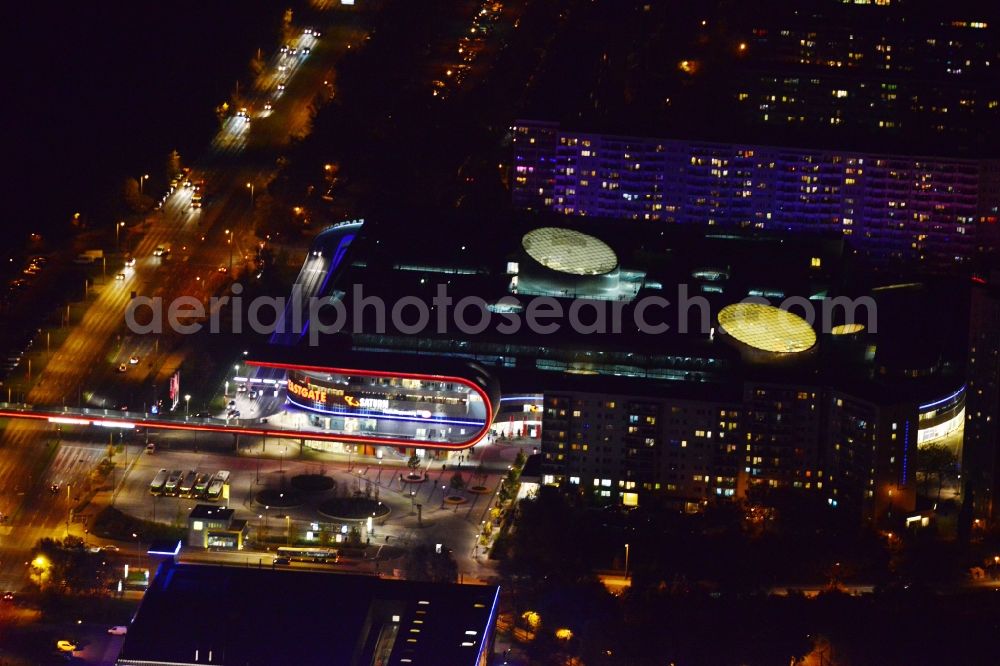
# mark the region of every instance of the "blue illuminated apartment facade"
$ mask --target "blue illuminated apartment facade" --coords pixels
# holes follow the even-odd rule
[[[513,125],[514,171],[511,180],[515,207],[573,215],[624,219],[669,224],[702,225],[773,232],[810,233],[844,236],[853,249],[876,264],[913,263],[934,267],[969,263],[984,246],[993,243],[1000,201],[997,160],[914,157],[610,135],[563,130],[557,123],[519,121]]]

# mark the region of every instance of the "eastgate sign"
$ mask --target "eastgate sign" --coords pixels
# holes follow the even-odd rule
[[[389,408],[389,400],[382,398],[358,397],[345,393],[342,389],[330,388],[311,384],[307,379],[305,383],[289,379],[287,385],[288,392],[293,395],[317,404],[328,406],[341,402],[348,407],[356,409],[367,409],[386,412]]]
[[[313,402],[323,404],[328,404],[330,395],[343,395],[343,391],[335,389],[329,389],[324,387],[312,385],[308,383],[303,384],[289,379],[287,386],[288,391],[292,394]]]

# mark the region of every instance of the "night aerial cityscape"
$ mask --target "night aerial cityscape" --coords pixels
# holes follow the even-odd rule
[[[73,663],[100,666],[974,666],[1000,663],[1000,4],[983,0],[313,0],[153,3],[12,3],[4,8],[8,37],[0,298],[0,666]]]

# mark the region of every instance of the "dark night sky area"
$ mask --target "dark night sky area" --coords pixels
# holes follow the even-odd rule
[[[176,147],[187,161],[196,158],[204,149],[216,123],[212,109],[226,97],[238,77],[246,77],[250,57],[258,46],[273,49],[283,5],[263,0],[232,2],[183,0],[167,3],[145,1],[125,3],[116,0],[104,3],[8,3],[2,9],[6,38],[2,49],[7,71],[3,101],[4,184],[0,218],[5,250],[35,230],[52,233],[62,228],[75,210],[84,211],[95,225],[111,224],[107,202],[120,193],[122,178],[146,173],[162,175],[167,153]]]

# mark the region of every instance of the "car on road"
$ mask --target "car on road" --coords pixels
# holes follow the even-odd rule
[[[136,262],[135,258],[131,256],[130,256],[126,258],[124,266],[128,267],[134,267]]]
[[[221,266],[221,265],[217,268],[217,272],[224,274],[228,272],[228,268],[225,266]]]
[[[155,453],[156,447],[155,443],[150,442],[146,445],[145,450],[147,454],[151,454]]]
[[[272,109],[273,108],[271,103],[270,102],[266,102],[263,107],[265,111],[271,111]]]
[[[272,564],[279,565],[290,565],[290,558],[286,557],[275,557]]]
[[[108,635],[122,636],[127,634],[127,627],[122,625],[110,627],[107,631]]]
[[[63,639],[56,642],[56,649],[61,652],[73,652],[77,650],[77,645],[72,641]]]
[[[131,355],[129,359],[129,364],[134,365],[138,364],[140,360],[138,356],[134,355]]]
[[[55,494],[59,492],[60,488],[60,484],[58,483],[54,483],[50,485],[50,493]]]
[[[113,545],[105,545],[101,547],[102,552],[109,553],[116,553],[120,550],[118,546]]]
[[[118,372],[123,373],[127,371],[128,367],[126,363],[122,362],[119,366],[118,368]]]
[[[115,279],[121,281],[125,280],[126,276],[125,272],[120,272],[116,274]]]
[[[282,83],[277,85],[277,90],[278,92],[282,92],[285,91],[286,87],[285,84]]]
[[[11,602],[15,600],[15,593],[12,591],[5,591],[2,595],[2,600],[6,602]]]
[[[153,256],[158,257],[163,257],[169,255],[171,249],[167,246],[158,246],[154,249]]]

